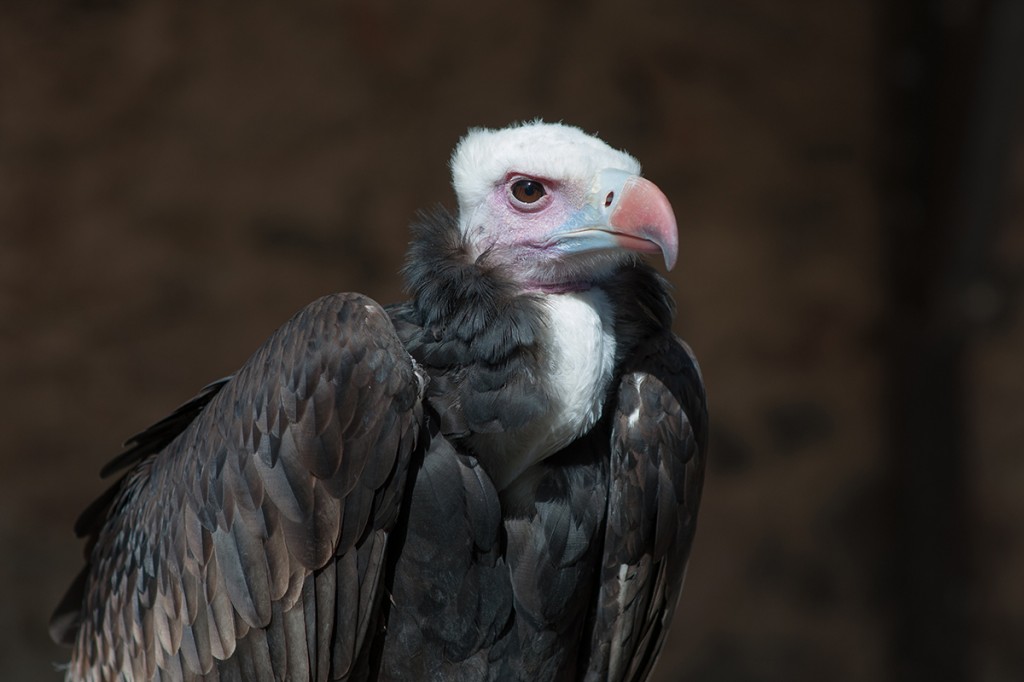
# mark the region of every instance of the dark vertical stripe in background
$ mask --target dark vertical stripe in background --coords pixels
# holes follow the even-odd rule
[[[970,675],[974,626],[970,604],[983,587],[973,578],[972,462],[970,457],[972,384],[967,362],[973,336],[998,316],[1006,295],[991,276],[991,252],[1008,178],[1009,143],[1019,120],[1024,68],[1024,3],[1014,0],[943,2],[880,3],[880,129],[878,154],[886,294],[886,413],[892,474],[892,552],[885,560],[893,622],[893,680],[968,680]]]

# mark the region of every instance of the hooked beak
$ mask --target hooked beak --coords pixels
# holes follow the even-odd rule
[[[668,199],[655,184],[643,178],[621,170],[605,170],[600,173],[596,188],[589,196],[587,204],[575,214],[552,235],[552,241],[565,253],[583,253],[601,250],[617,249],[649,254],[662,254],[667,269],[671,270],[676,261],[678,252],[678,235],[675,217]]]

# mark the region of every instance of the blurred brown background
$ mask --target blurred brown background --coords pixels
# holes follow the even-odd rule
[[[103,487],[96,473],[124,439],[239,364],[274,328],[311,299],[334,290],[360,290],[385,303],[398,299],[407,225],[417,208],[453,203],[445,165],[450,150],[466,128],[538,117],[574,123],[633,153],[672,200],[681,224],[681,265],[671,274],[680,311],[677,326],[701,357],[713,414],[712,459],[698,537],[679,613],[656,674],[660,681],[907,680],[1023,680],[1024,649],[1024,158],[1020,98],[1024,13],[1019,0],[923,2],[712,0],[476,4],[384,2],[222,3],[9,0],[0,5],[0,599],[0,680],[57,680],[53,664],[67,655],[45,635],[48,615],[80,565],[81,546],[70,534],[74,517]]]

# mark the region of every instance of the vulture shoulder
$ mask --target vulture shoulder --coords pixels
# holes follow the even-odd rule
[[[425,379],[401,344],[385,312],[369,298],[343,293],[314,301],[273,334],[234,376],[213,384],[165,420],[136,437],[116,464],[132,468],[81,517],[77,529],[88,537],[87,565],[53,617],[53,635],[75,646],[70,677],[85,680],[116,679],[349,679],[368,664],[370,633],[384,602],[379,584],[386,570],[385,549],[402,507],[407,470],[419,436]],[[117,651],[96,650],[120,642]]]

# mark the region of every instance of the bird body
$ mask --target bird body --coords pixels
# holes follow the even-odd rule
[[[359,294],[333,294],[310,304],[274,333],[236,374],[209,386],[167,418],[130,440],[126,451],[104,470],[128,472],[81,516],[75,531],[87,538],[87,565],[53,616],[52,635],[73,647],[68,680],[487,680],[644,680],[653,666],[677,600],[695,528],[704,468],[706,413],[702,380],[692,353],[671,331],[673,307],[665,282],[636,255],[659,252],[671,266],[677,253],[675,221],[665,196],[640,175],[636,160],[569,126],[535,123],[494,131],[472,130],[456,149],[451,164],[460,213],[428,212],[415,223],[405,275],[411,298],[386,308]]]

